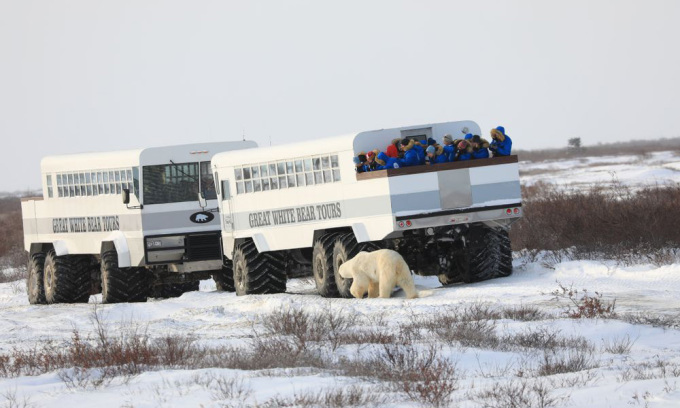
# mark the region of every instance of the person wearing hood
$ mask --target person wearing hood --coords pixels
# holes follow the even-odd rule
[[[451,135],[446,133],[443,137],[443,151],[446,156],[447,161],[450,162],[454,160],[455,152],[455,146]]]
[[[401,153],[398,147],[401,140],[397,138],[392,140],[390,145],[386,147],[386,152],[387,156],[394,158],[399,158],[404,155],[399,154]]]
[[[419,164],[423,165],[425,162],[426,157],[425,153],[425,149],[428,145],[424,145],[417,141],[413,141],[413,150],[415,150],[418,156]]]
[[[489,158],[489,152],[488,148],[489,146],[489,142],[478,135],[474,135],[470,140],[471,145],[473,150],[472,157],[474,159]]]
[[[398,163],[398,158],[388,156],[385,152],[379,152],[375,160],[377,164],[376,170],[381,170],[394,168],[398,168],[400,167]]]
[[[489,148],[493,154],[493,157],[509,156],[511,153],[512,141],[509,136],[505,135],[505,130],[503,126],[499,126],[491,130],[491,135],[492,141]]]
[[[432,145],[427,147],[426,152],[430,165],[434,164],[445,163],[448,161],[446,155],[444,154],[443,147],[438,145]]]
[[[353,161],[355,166],[355,170],[357,173],[361,173],[365,171],[365,165],[367,160],[366,153],[362,151],[353,158]]]
[[[454,161],[461,161],[470,160],[472,157],[472,147],[470,143],[466,140],[458,140],[458,143],[456,145],[456,151]]]
[[[375,170],[377,166],[377,164],[375,160],[376,156],[376,152],[380,152],[377,149],[376,150],[367,152],[366,155],[366,161],[363,166],[363,167],[364,172],[367,172]]]
[[[421,161],[418,149],[422,150],[421,146],[416,146],[413,140],[405,138],[400,141],[400,147],[404,154],[403,158],[397,160],[400,167],[404,167],[420,165]],[[424,157],[424,151],[423,154]]]

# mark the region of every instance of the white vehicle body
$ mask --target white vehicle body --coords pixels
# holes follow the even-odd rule
[[[56,256],[92,255],[99,256],[103,251],[116,249],[119,268],[163,266],[170,272],[187,272],[221,269],[222,261],[219,236],[220,226],[216,211],[217,204],[210,168],[210,161],[214,154],[222,151],[254,148],[256,143],[249,141],[192,144],[100,153],[91,153],[45,157],[41,163],[43,198],[23,200],[22,205],[25,250],[31,255],[53,249]],[[199,188],[203,191],[213,190],[212,198],[209,193],[206,208],[200,208],[198,196]],[[130,191],[130,201],[126,206],[120,196],[125,188]]]
[[[231,259],[239,243],[251,239],[259,253],[311,249],[322,234],[332,231],[350,231],[358,243],[395,240],[411,234],[427,233],[428,229],[482,223],[490,227],[507,227],[521,216],[521,198],[517,157],[513,156],[384,170],[356,174],[352,158],[359,152],[386,148],[394,139],[407,137],[424,140],[431,137],[441,140],[443,135],[450,134],[461,139],[465,133],[481,134],[479,126],[469,120],[371,131],[301,143],[250,150],[245,154],[226,152],[213,156],[213,170],[219,185],[220,206],[224,255]]]

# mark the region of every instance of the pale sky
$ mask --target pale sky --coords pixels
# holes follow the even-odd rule
[[[315,139],[358,131],[457,120],[475,120],[485,131],[503,124],[518,149],[565,146],[569,137],[581,137],[585,144],[680,136],[680,0],[648,0],[398,1],[202,1],[0,0],[0,138],[2,145],[0,192],[39,187],[39,160],[46,155],[115,150],[206,141],[241,140],[242,134],[264,146]]]

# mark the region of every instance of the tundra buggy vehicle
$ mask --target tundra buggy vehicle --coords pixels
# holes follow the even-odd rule
[[[409,138],[425,142],[430,137],[441,140],[446,133],[461,139],[466,133],[481,134],[479,126],[470,120],[363,132],[305,143],[254,149],[244,153],[224,152],[213,156],[212,166],[218,192],[224,256],[232,262],[235,290],[238,295],[282,292],[286,290],[286,268],[305,268],[312,270],[319,293],[327,297],[349,297],[351,280],[345,280],[336,272],[341,264],[363,250],[389,248],[400,252],[415,273],[422,275],[437,275],[442,284],[477,281],[510,275],[512,271],[512,257],[508,229],[522,215],[517,156],[511,156],[382,170],[356,174],[352,158],[358,153],[376,149],[384,150],[394,139]]]
[[[219,289],[233,290],[231,268],[225,276],[220,237],[220,219],[216,216],[216,193],[209,161],[216,152],[257,147],[254,142],[240,141],[182,145],[113,152],[55,156],[44,158],[41,163],[43,197],[23,200],[22,205],[25,248],[29,255],[27,289],[29,300],[31,304],[88,302],[90,294],[102,292],[103,303],[146,301],[147,296],[170,297],[198,288],[198,280],[213,276]],[[199,190],[204,198],[199,200]]]

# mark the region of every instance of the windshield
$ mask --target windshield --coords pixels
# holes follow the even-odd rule
[[[145,205],[194,201],[198,199],[199,188],[203,190],[206,199],[216,199],[213,176],[210,172],[210,162],[181,163],[149,166],[143,166],[143,199]]]

